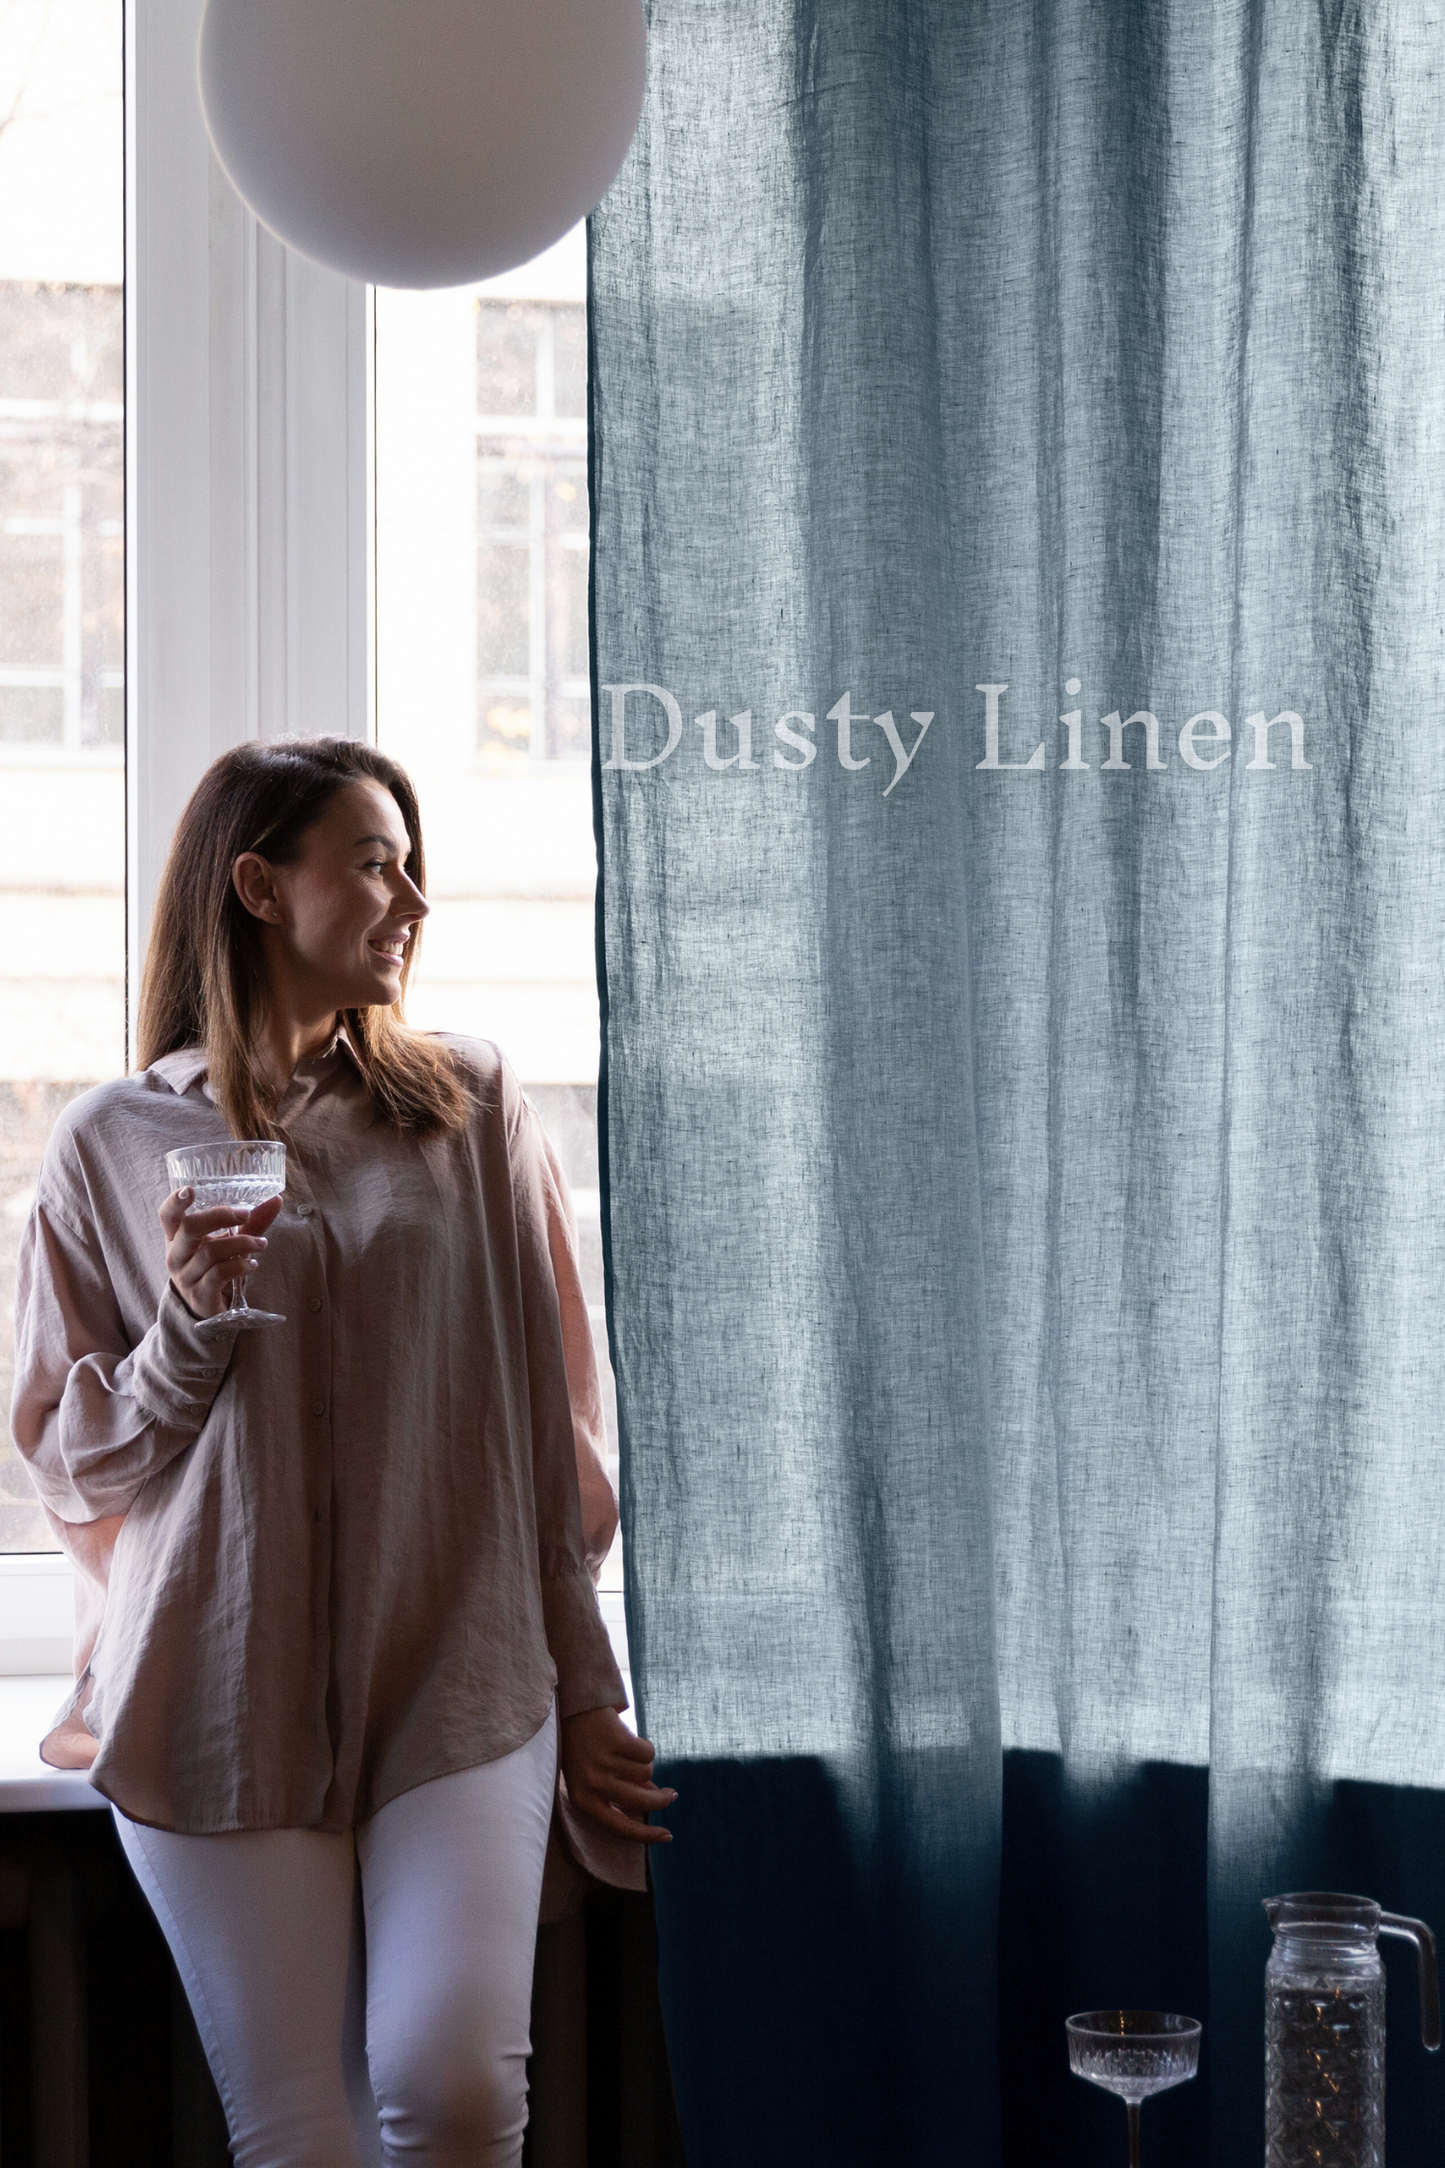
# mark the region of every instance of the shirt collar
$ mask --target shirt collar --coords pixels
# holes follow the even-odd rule
[[[203,1045],[193,1045],[170,1052],[151,1063],[146,1073],[159,1077],[179,1095],[185,1094],[198,1079],[208,1075],[209,1061],[208,1049]],[[314,1054],[305,1058],[297,1066],[297,1074],[309,1073],[339,1050],[344,1051],[359,1070],[355,1051],[345,1024],[339,1021],[328,1042]]]

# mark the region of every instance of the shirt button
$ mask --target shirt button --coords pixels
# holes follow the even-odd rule
[[[295,1213],[298,1218],[305,1219],[312,1216],[315,1208],[309,1203],[298,1203],[295,1208]]]
[[[317,1297],[313,1297],[309,1299],[308,1307],[313,1314],[320,1312],[323,1306],[321,1298]]]
[[[211,1368],[203,1371],[203,1375],[208,1378],[213,1379],[219,1378],[223,1373],[218,1369]]]
[[[311,1404],[311,1411],[314,1415],[319,1416],[325,1412],[325,1403],[323,1399],[317,1398]]]

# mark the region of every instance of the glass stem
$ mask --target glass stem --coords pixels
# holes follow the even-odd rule
[[[1130,2168],[1140,2168],[1140,2102],[1131,2100],[1126,2103],[1128,2116],[1129,2138],[1129,2156]]]
[[[230,1283],[230,1296],[228,1307],[231,1312],[238,1313],[246,1311],[249,1307],[246,1299],[244,1279],[239,1277]],[[239,1226],[234,1232],[242,1232]]]

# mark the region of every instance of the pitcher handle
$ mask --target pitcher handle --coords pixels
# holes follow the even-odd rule
[[[1422,2040],[1428,2050],[1438,2050],[1441,2044],[1440,2006],[1436,1939],[1430,1927],[1422,1921],[1381,1912],[1378,1933],[1412,1941],[1417,1951]]]

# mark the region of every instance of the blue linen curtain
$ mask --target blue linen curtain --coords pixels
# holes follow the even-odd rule
[[[1442,1026],[1445,268],[1442,28],[1432,9],[1379,5],[652,0],[649,96],[633,154],[589,227],[593,638],[605,1235],[637,1711],[681,1797],[654,1866],[665,2012],[690,2168],[1118,2159],[1123,2113],[1066,2075],[1062,2018],[1080,2004],[1159,2003],[1206,2019],[1201,2080],[1145,2111],[1146,2155],[1234,2164],[1261,2149],[1263,1895],[1321,1880],[1445,1922]],[[1392,1963],[1391,2143],[1445,2131],[1445,2083],[1413,2039],[1413,1982]]]

